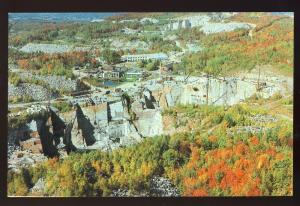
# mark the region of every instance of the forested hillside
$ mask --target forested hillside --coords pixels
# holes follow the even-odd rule
[[[200,41],[203,43],[204,51],[189,55],[186,56],[183,61],[178,67],[195,73],[203,71],[218,75],[228,75],[234,72],[243,71],[248,71],[252,69],[257,65],[264,65],[268,64],[273,66],[275,71],[288,75],[293,75],[293,61],[294,56],[293,52],[294,32],[293,30],[294,24],[292,20],[286,17],[281,17],[265,16],[260,18],[256,17],[252,17],[248,14],[243,13],[233,17],[234,21],[248,22],[257,26],[252,31],[244,30],[239,30],[231,32],[213,34],[207,36],[201,35]],[[181,33],[183,40],[188,32],[183,32]]]

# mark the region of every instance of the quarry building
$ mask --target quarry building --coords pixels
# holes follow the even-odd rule
[[[130,55],[124,55],[121,57],[121,61],[133,62],[137,61],[146,60],[167,60],[168,58],[168,56],[164,53],[154,53],[152,54],[146,54]]]

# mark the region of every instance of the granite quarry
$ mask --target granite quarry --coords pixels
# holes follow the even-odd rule
[[[70,92],[77,92],[81,90],[78,80],[72,80],[61,76],[51,75],[43,76],[20,70],[14,67],[9,69],[15,70],[21,79],[37,80],[44,83],[42,85],[33,83],[21,83],[17,86],[9,83],[8,88],[8,97],[19,97],[29,96],[35,101],[29,105],[24,103],[8,105],[14,108],[19,106],[25,108],[24,113],[30,114],[45,113],[25,123],[20,128],[13,128],[9,130],[9,149],[10,157],[9,162],[10,168],[16,169],[21,165],[33,164],[47,156],[63,155],[74,150],[103,150],[108,151],[139,142],[146,138],[154,137],[158,135],[167,134],[164,127],[162,113],[167,108],[181,104],[186,105],[190,104],[201,105],[205,104],[230,106],[244,101],[256,93],[266,99],[276,93],[288,93],[293,91],[293,79],[272,74],[260,74],[260,87],[258,92],[257,69],[247,73],[228,77],[216,77],[203,74],[199,76],[167,75],[160,74],[149,80],[141,80],[112,88],[102,88],[90,87],[88,94],[75,96],[60,95],[53,91],[60,89]],[[252,30],[256,25],[248,23],[227,21],[230,17],[235,16],[235,12],[215,13],[208,15],[192,15],[169,19],[165,24],[160,25],[158,33],[167,33],[175,30],[187,28],[195,28],[207,35],[214,33],[226,32],[241,29]],[[102,46],[98,43],[92,46],[81,47],[63,44],[33,43],[29,42],[19,50],[26,53],[39,52],[55,54],[73,51],[89,51]],[[197,42],[191,41],[183,48],[177,35],[172,33],[163,38],[167,40],[174,41],[178,47],[182,48],[182,52],[169,52],[166,60],[173,62],[180,62],[181,56],[186,53],[200,52],[204,48]],[[136,40],[128,41],[123,38],[110,37],[103,40],[105,43],[109,43],[113,50],[128,49],[136,48],[147,51],[152,45],[146,41]],[[73,110],[62,113],[46,104],[51,101],[65,102],[73,106]],[[157,19],[146,18],[139,21],[143,24],[147,22],[158,23]],[[260,119],[264,121],[273,121],[272,117],[253,117],[254,121]],[[12,118],[20,116],[23,112],[10,113],[7,117]],[[137,35],[135,30],[126,28],[120,32],[132,32]],[[246,128],[247,131],[258,131],[260,128]]]
[[[273,195],[292,194],[292,183],[287,187],[286,179],[292,180],[293,108],[293,19],[276,12],[178,12],[114,14],[105,19],[100,16],[81,21],[59,21],[48,19],[44,21],[23,21],[22,17],[9,23],[8,94],[8,133],[7,137],[8,189],[9,197],[24,195],[32,197],[79,196],[142,197],[254,195]],[[258,180],[246,179],[251,171]],[[245,180],[243,187],[236,189],[240,179]],[[282,173],[282,163],[289,166],[289,170]],[[282,161],[281,155],[288,159],[277,165],[277,160]],[[268,177],[276,184],[269,185]],[[277,186],[283,181],[286,187]]]
[[[9,152],[11,153],[9,161],[9,168],[17,170],[20,167],[33,164],[44,160],[46,155],[49,157],[57,155],[64,156],[70,151],[79,150],[99,150],[110,151],[117,148],[127,146],[141,141],[145,138],[155,137],[157,135],[167,134],[163,125],[162,111],[167,108],[180,104],[197,104],[226,105],[230,106],[243,101],[257,92],[256,84],[254,76],[250,74],[238,77],[226,77],[222,78],[210,77],[204,74],[203,76],[186,78],[183,76],[166,76],[126,86],[120,86],[113,91],[94,92],[90,95],[66,100],[73,105],[73,109],[69,112],[61,113],[55,108],[44,105],[38,105],[32,106],[24,111],[31,114],[42,113],[42,114],[28,122],[21,127],[9,130]],[[293,88],[283,86],[282,83],[287,81],[281,78],[269,76],[261,79],[266,82],[258,94],[266,98],[278,92],[284,93]],[[265,117],[253,117],[253,120],[262,119],[262,121],[275,121],[277,120],[267,116]],[[239,128],[243,130],[261,130],[258,128]],[[13,118],[12,113],[9,118]]]

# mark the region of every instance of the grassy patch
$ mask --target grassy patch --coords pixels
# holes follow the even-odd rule
[[[71,111],[73,108],[74,107],[70,104],[66,102],[55,102],[57,103],[53,103],[52,106],[56,108],[61,112],[62,112],[62,113]]]

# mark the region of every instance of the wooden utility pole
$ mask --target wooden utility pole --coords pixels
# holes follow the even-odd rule
[[[185,71],[185,72],[186,78],[185,76],[184,82],[186,82],[191,74],[192,72],[192,68],[193,64],[191,63],[190,62],[191,67],[191,71],[189,72],[190,71]],[[186,70],[187,70],[187,69],[186,68]]]
[[[260,66],[259,68],[258,79],[257,86],[257,90],[260,91]]]
[[[207,72],[206,76],[207,78],[206,91],[206,103],[208,106],[208,97],[209,83],[209,76]]]
[[[160,75],[161,77],[162,75],[162,62],[160,61],[159,71]]]
[[[227,106],[228,96],[228,86],[226,86],[230,83],[227,81],[227,79],[225,85],[226,85],[225,98],[225,106]]]
[[[48,98],[48,107],[50,110],[50,98]]]

